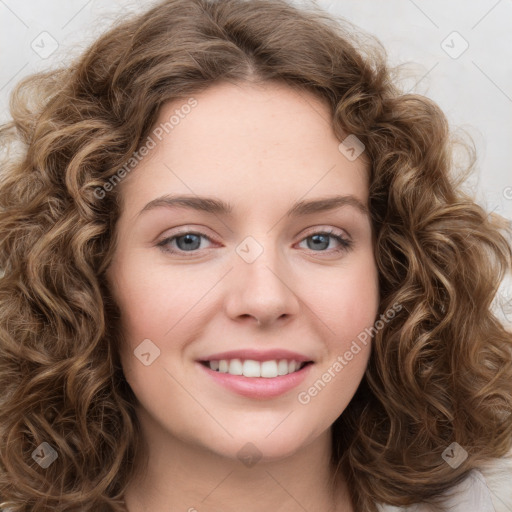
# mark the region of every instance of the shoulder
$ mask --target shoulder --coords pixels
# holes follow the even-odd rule
[[[492,498],[494,507],[496,512],[510,512],[512,509],[512,450],[507,456],[493,461],[481,468],[482,477],[487,488]]]
[[[466,479],[450,491],[446,496],[444,503],[450,512],[512,512],[512,451],[507,457],[496,459],[484,465],[478,470],[472,471]],[[387,505],[379,505],[379,512],[436,512],[436,508],[421,503],[408,507],[394,507]]]

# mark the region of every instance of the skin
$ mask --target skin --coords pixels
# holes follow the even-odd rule
[[[140,470],[125,494],[129,512],[208,511],[289,512],[299,510],[353,511],[343,479],[335,489],[329,488],[330,427],[351,400],[364,374],[371,348],[369,343],[307,404],[300,403],[296,395],[312,386],[351,345],[364,328],[374,325],[378,307],[378,282],[369,217],[352,205],[289,219],[285,214],[296,201],[350,194],[368,206],[368,169],[362,156],[351,162],[339,150],[327,105],[314,96],[277,83],[241,84],[222,83],[194,96],[198,103],[149,153],[121,184],[122,212],[117,225],[117,246],[107,277],[122,314],[123,346],[120,354],[125,375],[138,400],[137,413],[149,454],[149,467]],[[248,399],[218,385],[195,361],[212,353],[243,348],[283,348],[306,354],[315,361],[305,381],[295,389],[273,399]],[[165,193],[212,196],[233,204],[233,212],[228,216],[163,205],[138,215],[147,203]],[[254,262],[248,264],[235,250],[248,235],[254,238],[264,250]],[[133,353],[145,338],[159,348],[161,354],[147,367]],[[209,238],[194,239],[192,252],[181,239],[166,243],[173,254],[156,245],[165,238],[191,231],[204,233]],[[244,465],[236,455],[250,441],[262,457],[252,468]],[[310,237],[327,229],[354,242],[347,251],[333,238],[326,237],[315,246]],[[167,120],[186,101],[176,101],[162,107],[157,125]]]

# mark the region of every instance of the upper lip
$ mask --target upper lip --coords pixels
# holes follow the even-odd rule
[[[253,349],[244,349],[240,350],[234,350],[212,354],[206,357],[198,359],[198,361],[227,360],[237,359],[246,360],[264,361],[273,360],[280,360],[284,359],[289,360],[294,360],[300,362],[305,362],[314,361],[311,357],[291,351],[283,349],[274,349],[262,351]]]

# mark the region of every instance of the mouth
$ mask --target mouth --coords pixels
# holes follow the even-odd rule
[[[275,378],[292,374],[298,372],[308,365],[313,364],[313,361],[298,361],[294,359],[271,359],[263,361],[259,361],[252,359],[246,359],[235,358],[231,359],[218,359],[197,361],[202,365],[211,370],[217,372],[237,376],[243,376],[247,378]]]
[[[306,378],[310,372],[315,362],[309,360],[299,361],[295,359],[266,359],[262,360],[234,358],[230,359],[212,359],[196,361],[197,368],[209,378],[208,387],[212,381],[215,386],[250,399],[261,400],[267,400],[284,395],[300,385]]]

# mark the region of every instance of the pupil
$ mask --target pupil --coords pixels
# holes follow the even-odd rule
[[[318,243],[322,244],[323,242],[324,246],[324,247],[321,248],[327,248],[328,246],[328,237],[324,235],[320,235],[316,234],[318,235],[314,235],[310,238],[312,239],[314,243],[314,247],[319,248]]]
[[[178,237],[176,241],[180,249],[189,250],[198,248],[200,244],[200,240],[198,236],[193,234],[188,234]],[[185,243],[184,247],[181,247],[180,240],[185,242]],[[192,247],[195,242],[196,246]]]

